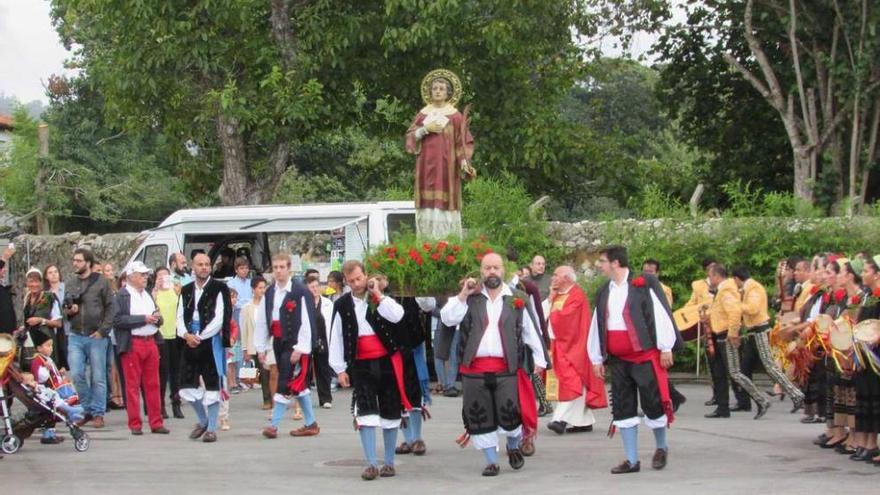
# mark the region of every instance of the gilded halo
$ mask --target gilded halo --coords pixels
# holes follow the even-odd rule
[[[424,103],[428,105],[432,103],[431,94],[431,83],[437,78],[443,78],[449,80],[453,88],[453,93],[447,102],[453,106],[460,100],[462,93],[462,86],[460,80],[456,74],[449,70],[443,69],[435,69],[426,74],[421,83],[421,95]]]

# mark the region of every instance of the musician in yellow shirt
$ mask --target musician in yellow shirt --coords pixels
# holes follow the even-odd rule
[[[728,377],[741,387],[746,394],[758,403],[758,412],[755,419],[762,417],[770,406],[770,399],[758,390],[751,380],[742,373],[738,349],[741,343],[740,331],[742,324],[742,301],[735,281],[729,277],[725,267],[716,263],[709,268],[709,282],[716,291],[715,297],[708,311],[708,318],[712,329],[716,352],[716,356],[723,356],[723,359],[715,359],[713,363],[713,374],[715,378],[715,388],[716,410],[704,416],[708,418],[726,418],[730,416],[728,383]],[[738,406],[735,410],[748,410],[749,403],[743,394],[737,393]]]
[[[733,270],[733,278],[742,295],[741,307],[743,326],[746,330],[741,368],[741,372],[750,379],[758,361],[762,363],[766,371],[775,382],[779,384],[791,399],[794,407],[793,412],[801,408],[804,401],[804,394],[782,371],[774,362],[769,340],[769,333],[771,328],[768,310],[768,298],[766,290],[760,283],[750,277],[749,271],[744,267],[739,266]]]
[[[692,291],[691,295],[687,302],[676,313],[681,312],[685,314],[692,314],[688,311],[688,307],[708,308],[711,304],[714,298],[714,291],[710,286],[708,276],[710,267],[716,264],[716,259],[709,257],[702,260],[702,266],[707,278],[696,280],[691,283]],[[713,354],[706,348],[707,359],[711,370],[720,368],[711,363],[717,358],[721,359],[721,354]],[[716,406],[716,399],[714,395],[715,385],[715,373],[711,373],[713,395],[711,399],[705,402],[704,406]],[[701,315],[704,310],[700,308],[699,312]],[[684,331],[681,324],[679,329]]]

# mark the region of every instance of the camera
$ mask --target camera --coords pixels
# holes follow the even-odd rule
[[[77,292],[70,292],[65,295],[64,300],[62,304],[63,309],[70,310],[72,306],[76,305],[79,306],[82,304],[82,294]]]

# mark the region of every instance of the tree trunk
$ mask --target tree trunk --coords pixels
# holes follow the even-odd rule
[[[223,178],[218,192],[223,205],[242,205],[259,203],[261,198],[257,197],[253,188],[246,157],[244,139],[242,135],[238,119],[226,116],[221,112],[217,118],[217,135],[223,158]]]
[[[812,203],[814,198],[814,191],[812,186],[811,173],[811,154],[803,148],[794,150],[793,156],[794,162],[794,195],[799,198],[803,199]]]

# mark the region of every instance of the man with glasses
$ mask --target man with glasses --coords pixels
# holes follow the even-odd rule
[[[113,293],[108,281],[99,273],[93,272],[91,268],[95,261],[93,253],[87,248],[79,248],[74,251],[73,260],[74,275],[65,282],[66,291],[63,309],[70,323],[70,332],[68,346],[68,359],[74,384],[85,412],[85,417],[79,424],[84,424],[90,421],[95,428],[103,428],[107,399],[107,362],[110,330],[112,326],[112,309]],[[90,374],[87,380],[86,369],[90,369]]]

